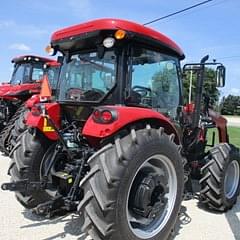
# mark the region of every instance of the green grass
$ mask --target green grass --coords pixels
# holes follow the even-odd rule
[[[230,143],[240,148],[240,128],[236,127],[228,127],[228,132],[230,139]],[[218,131],[215,129],[210,129],[208,132],[208,143],[211,144],[212,140],[212,135],[213,131],[214,131],[216,135],[215,140],[216,140],[215,144],[219,143],[218,142]]]

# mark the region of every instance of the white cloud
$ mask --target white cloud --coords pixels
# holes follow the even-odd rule
[[[29,46],[23,43],[14,43],[10,45],[9,48],[10,49],[22,51],[30,51],[31,49]]]
[[[14,25],[15,25],[14,21],[8,20],[2,20],[4,21],[0,21],[0,29],[8,28],[13,26]]]

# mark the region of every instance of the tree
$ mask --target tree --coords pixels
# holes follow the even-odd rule
[[[221,102],[221,114],[228,115],[240,115],[240,108],[239,110],[240,102],[240,96],[238,96],[228,95],[228,96],[223,98]]]
[[[210,68],[205,68],[204,83],[204,87],[203,94],[206,95],[210,97],[210,101],[212,105],[216,105],[219,99],[220,93],[218,89],[217,90],[216,75],[214,70]],[[197,81],[197,73],[198,72],[194,71],[192,73],[189,71],[187,71],[183,81],[184,101],[185,104],[188,103],[189,99],[189,90],[191,79],[192,77],[192,85],[191,92],[192,90],[191,99],[193,102],[195,98],[196,83]]]

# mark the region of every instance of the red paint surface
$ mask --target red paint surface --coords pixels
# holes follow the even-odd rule
[[[148,27],[146,27],[137,23],[119,19],[99,19],[76,25],[62,29],[53,33],[52,37],[52,41],[60,41],[60,40],[76,36],[83,34],[100,30],[114,30],[121,29],[127,31],[132,32],[146,36],[159,41],[164,44],[175,50],[180,56],[184,56],[183,52],[179,46],[173,41],[169,38],[163,34],[152,29]]]
[[[159,121],[159,125],[163,126],[168,133],[175,133],[177,140],[175,141],[180,142],[177,136],[177,132],[175,128],[168,118],[161,114],[157,112],[150,109],[140,108],[135,107],[115,106],[106,106],[106,110],[107,109],[113,110],[117,112],[117,120],[109,124],[96,123],[93,119],[92,114],[89,118],[85,124],[82,133],[86,138],[90,139],[94,139],[98,138],[100,139],[105,138],[112,135],[129,124],[142,120],[148,120],[153,119]],[[105,109],[102,106],[101,109]]]
[[[209,115],[215,123],[218,130],[219,136],[219,142],[223,142],[224,144],[224,142],[228,143],[229,142],[227,130],[227,120],[222,116],[218,113],[210,109],[209,110]]]
[[[48,131],[50,132],[43,132],[44,120],[44,116],[40,115],[41,116],[35,116],[30,112],[29,112],[26,117],[26,124],[27,126],[39,129],[46,137],[52,140],[57,140],[58,138],[58,136],[56,132]],[[59,129],[60,125],[60,105],[57,103],[46,103],[44,104],[48,114],[49,118],[52,119],[52,120]]]

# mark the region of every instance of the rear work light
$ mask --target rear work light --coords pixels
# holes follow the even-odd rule
[[[96,109],[95,111],[94,109],[93,115],[92,113],[93,119],[94,121],[98,123],[107,124],[109,124],[117,120],[117,112],[115,110],[109,109]]]

